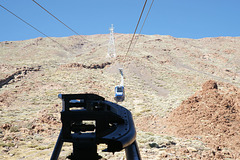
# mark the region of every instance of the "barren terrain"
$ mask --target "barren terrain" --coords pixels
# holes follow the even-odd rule
[[[32,40],[0,42],[0,159],[49,159],[51,155],[61,127],[60,117],[61,105],[61,100],[57,98],[57,94],[84,93],[96,93],[110,101],[114,101],[114,86],[120,84],[120,75],[117,68],[123,68],[126,93],[125,102],[118,103],[132,112],[137,132],[137,139],[141,154],[143,159],[240,159],[240,135],[239,131],[240,117],[240,37],[222,37],[197,39],[175,38],[170,36],[154,35],[141,35],[133,49],[126,55],[127,48],[132,35],[124,34],[115,34],[115,41],[117,58],[107,58],[109,35],[101,35],[81,36],[73,36],[53,39],[64,46],[54,43],[49,39],[40,37]],[[105,159],[125,159],[124,151],[113,154],[99,152]],[[72,151],[71,145],[66,143],[60,155],[60,159],[65,159]]]

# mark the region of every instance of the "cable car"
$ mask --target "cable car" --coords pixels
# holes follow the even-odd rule
[[[124,86],[118,85],[120,86],[116,86],[115,89],[115,96],[114,97],[115,101],[119,102],[123,102],[125,98],[125,95]]]

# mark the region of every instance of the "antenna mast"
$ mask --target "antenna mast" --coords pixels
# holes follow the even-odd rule
[[[112,23],[111,28],[109,28],[110,32],[110,38],[108,48],[108,56],[111,58],[115,58],[116,56],[115,50],[114,37],[114,33],[113,35],[114,31],[113,33],[114,28]]]

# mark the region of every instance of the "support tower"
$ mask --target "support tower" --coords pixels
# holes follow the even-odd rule
[[[114,30],[113,24],[112,23],[110,30],[109,28],[110,32],[110,38],[108,48],[108,56],[111,58],[115,58],[116,56],[115,49],[114,38],[114,34],[113,30]]]

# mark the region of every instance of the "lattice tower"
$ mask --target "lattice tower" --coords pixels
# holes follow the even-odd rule
[[[108,48],[108,56],[112,58],[115,58],[116,56],[115,50],[114,35],[114,31],[113,33],[114,29],[113,25],[112,23],[110,30],[109,28],[110,32],[110,38]]]

